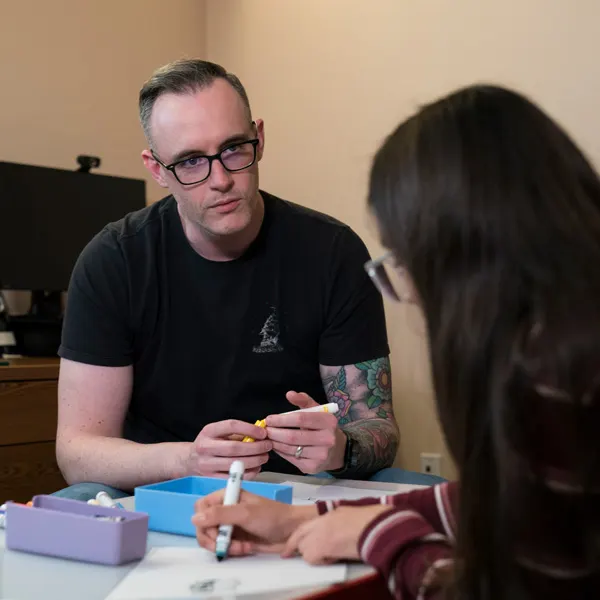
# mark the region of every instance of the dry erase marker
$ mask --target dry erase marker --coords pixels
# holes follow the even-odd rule
[[[101,490],[96,496],[96,500],[98,505],[106,507],[117,508],[124,509],[124,506],[120,502],[113,500],[109,494]]]
[[[339,409],[338,403],[329,403],[325,404],[303,409],[298,409],[293,411],[289,411],[281,414],[289,414],[301,412],[301,413],[312,412],[327,412],[333,414],[337,413]]]
[[[320,405],[304,409],[300,409],[286,412],[280,414],[289,414],[301,412],[325,412],[333,414],[337,413],[339,409],[338,403],[327,403],[329,404]],[[263,420],[256,421],[254,425],[262,428],[266,428],[266,419],[261,419]],[[242,441],[245,442],[255,442],[254,438],[249,436],[245,436]]]
[[[236,460],[231,465],[225,493],[223,505],[225,506],[238,504],[241,488],[241,483],[245,468],[242,461]],[[233,525],[221,525],[218,530],[215,553],[216,557],[219,562],[227,556],[231,540]]]

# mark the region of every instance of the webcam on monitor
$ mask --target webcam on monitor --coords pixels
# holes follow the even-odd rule
[[[98,168],[101,163],[100,157],[83,155],[77,156],[77,161],[80,166],[78,170],[80,172],[89,173],[92,168]]]

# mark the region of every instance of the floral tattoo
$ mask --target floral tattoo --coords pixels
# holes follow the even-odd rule
[[[321,374],[328,401],[337,403],[339,407],[338,420],[342,429],[352,437],[357,447],[358,460],[355,472],[344,474],[350,476],[365,476],[383,468],[391,466],[394,460],[398,446],[399,434],[393,413],[392,398],[392,386],[389,357],[383,357],[372,360],[340,367],[321,366]]]

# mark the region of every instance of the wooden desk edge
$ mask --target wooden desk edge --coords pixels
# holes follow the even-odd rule
[[[59,375],[60,358],[48,358],[16,358],[0,359],[3,361],[8,361],[9,365],[0,365],[0,381],[10,381],[29,380],[27,381],[57,379]]]
[[[296,600],[364,600],[365,597],[380,598],[391,598],[391,595],[383,579],[380,574],[375,572],[332,585],[322,590],[296,597]]]

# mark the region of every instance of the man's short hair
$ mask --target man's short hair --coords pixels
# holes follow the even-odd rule
[[[151,139],[150,130],[150,120],[154,104],[159,97],[166,93],[182,94],[191,93],[209,86],[217,79],[224,79],[236,90],[242,99],[248,112],[249,120],[251,120],[251,113],[249,100],[244,87],[237,76],[228,72],[220,65],[207,61],[196,59],[181,59],[165,65],[156,70],[148,81],[144,83],[139,95],[139,111],[140,119],[144,133],[149,143]]]

